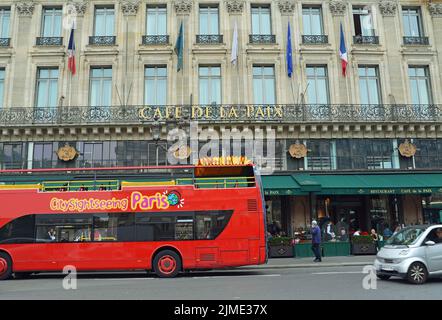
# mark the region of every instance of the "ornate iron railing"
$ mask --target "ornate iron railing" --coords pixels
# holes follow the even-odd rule
[[[327,44],[328,42],[328,36],[326,35],[302,35],[302,43],[305,44]]]
[[[380,123],[403,122],[407,123],[424,122],[442,122],[442,105],[308,105],[297,104],[293,105],[210,105],[204,106],[200,105],[150,106],[114,106],[92,107],[77,106],[50,108],[1,108],[0,113],[0,126],[30,125],[87,124],[138,124],[159,122],[196,120],[203,123],[237,123],[242,122],[257,123],[261,122],[282,123],[365,123],[369,122]]]
[[[0,38],[0,47],[9,47],[10,45],[10,38]]]
[[[116,43],[116,37],[114,36],[90,36],[89,39],[89,43],[90,45],[107,46],[115,45]]]
[[[418,36],[417,37],[413,36],[405,36],[403,37],[404,43],[404,45],[429,45],[429,39],[428,37],[424,37]]]
[[[377,36],[368,36],[356,35],[358,36],[354,36],[353,39],[354,44],[379,44],[379,37]]]
[[[221,44],[223,41],[223,35],[196,35],[196,43],[201,44]]]
[[[260,35],[252,34],[250,35],[249,36],[249,43],[254,44],[275,44],[276,42],[276,36],[274,35]]]
[[[142,37],[142,44],[145,45],[165,45],[169,44],[169,35],[145,35],[143,36]]]
[[[37,37],[36,40],[36,45],[39,46],[59,46],[63,45],[63,37]]]

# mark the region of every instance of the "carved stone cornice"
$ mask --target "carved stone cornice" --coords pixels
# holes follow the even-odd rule
[[[294,13],[295,5],[295,1],[293,0],[279,0],[278,3],[279,8],[282,15],[291,15]]]
[[[180,15],[186,15],[190,14],[192,8],[193,2],[193,0],[175,0],[174,2],[174,6],[177,14]]]
[[[226,5],[228,13],[231,14],[242,14],[244,6],[244,0],[225,0]]]
[[[30,17],[34,14],[33,13],[35,6],[35,2],[31,0],[24,0],[16,3],[16,8],[19,16],[26,17]]]
[[[138,11],[140,2],[139,0],[120,0],[120,6],[123,13],[123,15],[136,15]]]
[[[398,7],[397,1],[393,0],[380,0],[379,4],[379,8],[382,15],[385,16],[395,16],[397,9],[397,5]]]
[[[79,16],[84,16],[85,12],[86,12],[88,3],[90,1],[86,0],[84,1],[72,1],[68,2],[68,6],[73,6],[76,15]]]
[[[341,0],[330,0],[329,5],[330,10],[333,16],[341,16],[345,14],[345,9],[346,11],[347,4],[345,1]]]
[[[429,2],[428,7],[430,14],[433,18],[435,17],[442,18],[442,3],[430,3]]]

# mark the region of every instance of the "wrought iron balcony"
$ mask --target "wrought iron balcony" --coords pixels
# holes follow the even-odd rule
[[[10,38],[0,38],[0,47],[9,47],[10,45]]]
[[[196,35],[196,43],[199,44],[221,44],[223,41],[223,35]]]
[[[63,37],[37,37],[36,41],[36,45],[39,46],[59,46],[63,45]]]
[[[276,42],[276,36],[274,35],[260,35],[252,34],[250,35],[249,36],[249,43],[254,44],[275,44]]]
[[[111,46],[116,44],[116,37],[114,36],[90,36],[89,39],[89,43],[90,45],[105,46]]]
[[[328,42],[328,36],[326,35],[302,35],[302,43],[305,44],[327,44]]]
[[[389,123],[393,122],[414,123],[442,123],[442,105],[310,105],[297,104],[293,105],[208,105],[142,106],[102,106],[98,107],[78,106],[51,108],[0,108],[0,126],[10,127],[14,126],[43,125],[78,124],[134,124],[153,123],[159,119],[180,121],[189,120],[197,120],[201,123],[258,123],[262,122],[269,123],[357,123]]]
[[[145,35],[143,36],[142,37],[142,44],[145,45],[165,45],[169,44],[169,35]]]
[[[418,36],[417,37],[413,36],[405,36],[403,37],[404,43],[404,45],[429,45],[429,39],[428,37],[424,37]]]
[[[353,37],[353,40],[354,44],[379,44],[379,37],[377,36],[367,36],[357,35]]]

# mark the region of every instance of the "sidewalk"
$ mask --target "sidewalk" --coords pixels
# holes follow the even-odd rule
[[[255,270],[260,269],[268,269],[291,268],[299,268],[322,267],[331,267],[354,266],[358,266],[373,265],[376,255],[365,255],[363,256],[349,256],[327,257],[323,257],[321,262],[317,263],[313,262],[314,258],[273,258],[269,259],[267,264],[254,266],[248,266],[240,267],[240,269],[251,269]]]

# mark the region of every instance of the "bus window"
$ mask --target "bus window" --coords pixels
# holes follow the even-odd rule
[[[122,242],[134,240],[134,214],[128,213],[112,213],[108,214],[107,213],[103,214],[94,214],[94,237],[93,241],[118,241]]]
[[[214,239],[223,231],[230,219],[233,211],[214,211],[212,212],[205,212],[197,213],[195,217],[196,221],[196,238],[200,240],[207,239]]]
[[[0,229],[0,243],[31,243],[35,241],[34,234],[34,227],[35,215],[26,215],[28,216],[23,216],[16,219],[8,223]]]
[[[177,217],[177,218],[175,226],[175,240],[193,240],[194,237],[193,232],[193,228],[194,222],[193,218],[185,217]]]
[[[36,220],[36,234],[37,242],[76,242],[91,241],[92,217],[88,215],[37,215]]]

